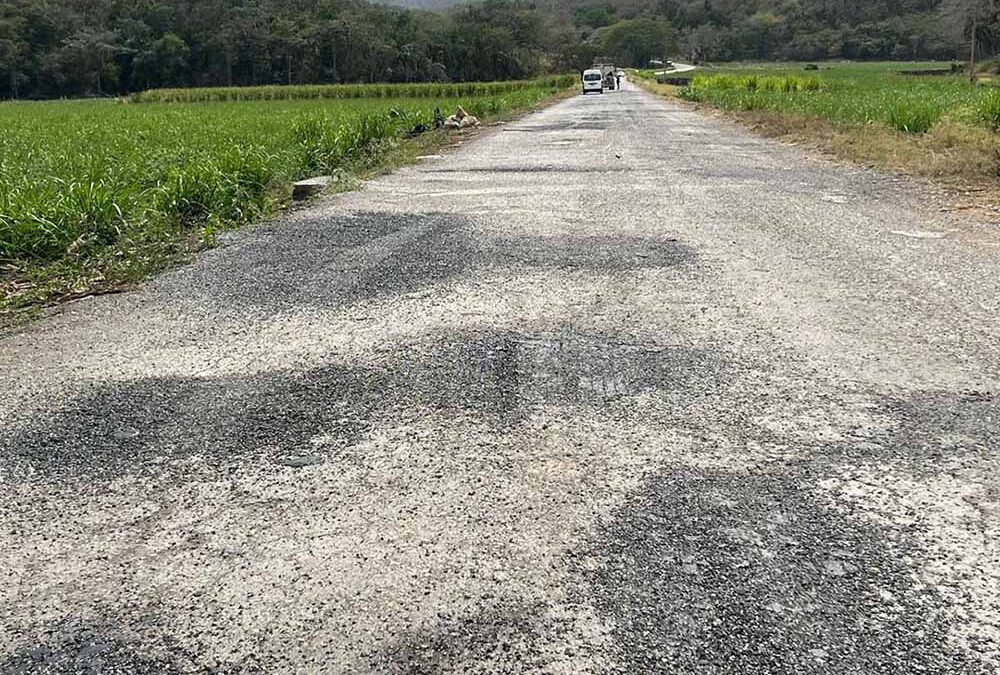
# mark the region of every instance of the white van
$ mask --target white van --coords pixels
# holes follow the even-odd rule
[[[603,93],[603,83],[604,77],[603,72],[599,69],[588,69],[583,72],[582,81],[583,93],[584,95],[590,92]]]

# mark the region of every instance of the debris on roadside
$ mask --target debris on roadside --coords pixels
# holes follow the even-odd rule
[[[455,114],[451,115],[445,120],[444,125],[447,128],[461,129],[463,128],[479,126],[481,122],[474,116],[470,115],[460,106],[458,106]]]
[[[323,459],[316,455],[305,455],[287,458],[281,461],[280,464],[292,468],[302,468],[317,465],[322,463]]]
[[[293,183],[292,199],[297,200],[304,200],[310,197],[317,195],[330,185],[334,180],[332,176],[327,175],[310,178]]]

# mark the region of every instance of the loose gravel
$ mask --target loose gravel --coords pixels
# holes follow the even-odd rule
[[[571,99],[462,143],[457,149],[224,239],[222,246],[130,293],[79,302],[0,340],[0,674],[347,673],[951,673],[1000,673],[1000,257],[997,225],[946,212],[944,193],[865,169],[844,166],[768,141],[629,87],[623,92]],[[897,232],[941,233],[941,237],[900,237]]]

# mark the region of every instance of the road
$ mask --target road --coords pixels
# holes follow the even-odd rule
[[[818,158],[628,87],[624,92],[575,98],[468,139],[455,149],[226,239],[222,246],[130,293],[81,301],[0,340],[0,673],[629,673],[996,673],[1000,667],[1000,320],[1000,232],[995,225],[943,209],[942,194],[904,180]]]
[[[678,63],[674,63],[672,68],[656,71],[654,75],[671,75],[684,73],[696,70],[697,66],[689,64]]]

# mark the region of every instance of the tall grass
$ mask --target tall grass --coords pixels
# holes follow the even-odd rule
[[[823,119],[843,125],[881,124],[905,133],[917,135],[925,134],[945,117],[1000,130],[1000,98],[991,88],[971,86],[962,76],[926,77],[901,75],[902,64],[885,63],[865,64],[838,63],[825,66],[814,75],[804,77],[794,73],[802,70],[799,64],[783,66],[728,68],[717,69],[715,74],[698,76],[679,94],[685,98],[733,110],[767,110]],[[906,68],[913,69],[922,65],[906,64]]]
[[[489,82],[328,85],[225,87],[150,90],[133,95],[130,100],[137,103],[169,103],[202,102],[298,100],[303,99],[369,99],[490,97],[539,88],[563,89],[575,84],[577,78],[572,75],[561,75],[532,80]]]
[[[723,75],[705,76],[701,75],[694,77],[690,86],[694,89],[730,91],[735,90],[790,93],[813,91],[819,91],[821,87],[820,81],[814,77],[806,77],[789,75],[783,76],[767,76],[754,74],[744,75],[722,74]]]
[[[990,89],[977,103],[975,109],[976,118],[981,123],[987,126],[994,131],[1000,131],[1000,90],[994,89]]]
[[[404,90],[397,86],[350,87],[352,94],[368,91],[374,98],[240,102],[154,103],[134,105],[103,101],[0,104],[0,262],[55,261],[71,256],[86,256],[105,248],[201,227],[247,222],[268,211],[290,181],[319,173],[356,169],[375,164],[406,134],[432,126],[438,108],[446,114],[461,104],[472,114],[486,117],[529,106],[562,87],[564,79],[552,78],[543,81],[461,86],[474,93],[441,97],[430,96],[430,91],[454,93],[459,87],[432,89],[424,86],[418,98],[389,98],[386,94]]]
[[[944,109],[930,101],[921,101],[912,100],[897,102],[888,108],[885,121],[891,127],[899,131],[914,134],[922,134],[927,132],[933,125],[939,121],[944,114]]]

